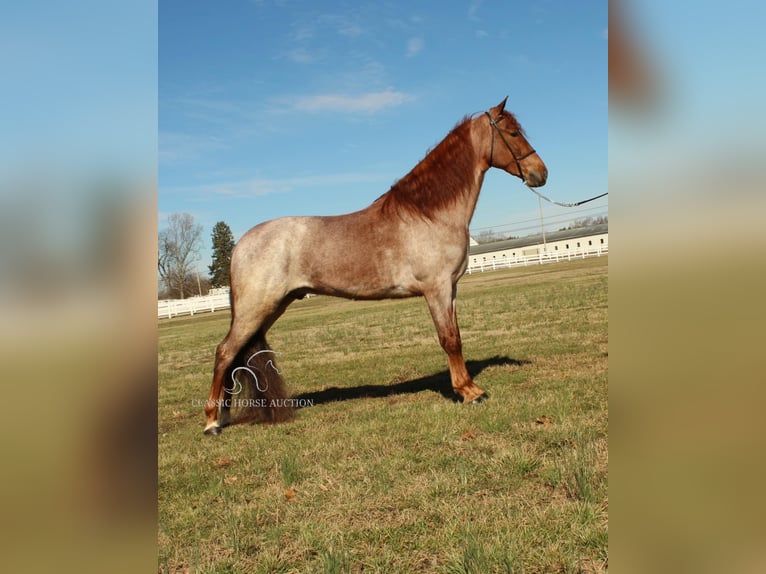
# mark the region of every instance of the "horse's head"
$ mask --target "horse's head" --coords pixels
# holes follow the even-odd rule
[[[501,103],[492,108],[477,120],[488,128],[480,128],[487,137],[487,160],[490,167],[496,167],[520,178],[529,186],[536,187],[544,185],[547,178],[547,168],[537,153],[527,141],[523,130],[513,114],[505,110],[506,97]]]

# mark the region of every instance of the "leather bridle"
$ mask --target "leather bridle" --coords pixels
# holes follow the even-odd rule
[[[492,168],[492,163],[494,150],[495,130],[500,137],[508,150],[511,154],[519,172],[519,175],[527,187],[541,198],[553,204],[565,207],[576,207],[608,195],[608,192],[574,203],[565,203],[552,200],[535,189],[527,183],[520,162],[536,152],[533,148],[522,156],[516,156],[513,150],[503,134],[503,132],[507,132],[512,137],[516,137],[520,135],[519,130],[507,130],[499,127],[498,124],[505,116],[501,115],[494,120],[488,111],[483,113],[489,118],[492,134],[491,147],[489,165]],[[502,168],[505,170],[511,163],[511,161]]]
[[[503,134],[504,131],[509,133],[510,137],[516,137],[520,134],[518,130],[510,131],[499,127],[498,123],[506,117],[502,114],[497,118],[493,119],[489,112],[484,112],[489,119],[490,124],[492,131],[491,150],[490,155],[489,166],[492,167],[492,162],[494,150],[495,132],[498,134],[508,150],[511,154],[519,172],[519,176],[526,182],[520,162],[537,152],[533,149],[518,158]],[[501,168],[505,170],[512,163],[510,162]]]

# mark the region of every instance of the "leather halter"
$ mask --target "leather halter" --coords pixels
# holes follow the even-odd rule
[[[511,137],[516,137],[520,134],[518,130],[511,131],[502,129],[498,125],[499,122],[505,118],[505,116],[501,115],[497,118],[493,119],[489,112],[484,112],[489,119],[491,128],[494,130],[492,134],[491,147],[489,166],[492,167],[492,162],[494,150],[495,130],[498,134],[508,150],[511,154],[519,172],[519,176],[524,180],[525,180],[520,162],[530,156],[537,152],[533,149],[532,149],[520,157],[516,156],[512,148],[502,132],[507,131]],[[510,164],[510,162],[501,168],[505,170]]]

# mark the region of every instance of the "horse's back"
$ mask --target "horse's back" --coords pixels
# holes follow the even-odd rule
[[[232,262],[236,259],[241,262],[249,262],[268,255],[267,251],[283,255],[304,236],[311,220],[314,217],[305,217],[291,216],[268,220],[253,227],[244,234],[237,244],[232,254]]]
[[[467,248],[467,237],[447,237],[434,231],[433,225],[416,218],[407,220],[382,214],[378,205],[374,204],[366,209],[344,215],[285,217],[267,221],[252,228],[239,241],[232,256],[232,285],[245,285],[278,294],[287,294],[295,291],[319,293],[351,298],[368,299],[396,298],[418,295],[437,278],[462,274]]]

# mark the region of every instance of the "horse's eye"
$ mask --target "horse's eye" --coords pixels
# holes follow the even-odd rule
[[[517,137],[519,135],[519,131],[512,131],[511,133],[510,131],[510,136],[515,137]]]

